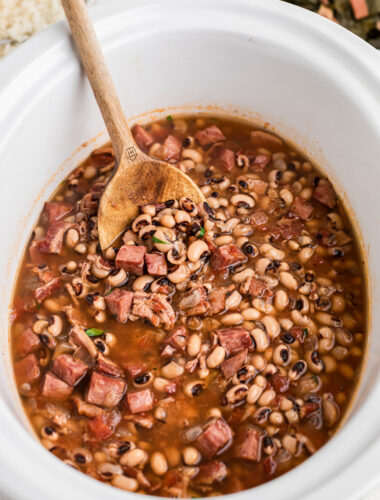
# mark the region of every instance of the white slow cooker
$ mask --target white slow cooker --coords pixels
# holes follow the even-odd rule
[[[370,312],[368,357],[361,383],[352,408],[342,429],[320,451],[294,470],[260,487],[232,495],[231,499],[298,500],[327,499],[342,500],[357,499],[380,480],[380,309],[379,305],[380,253],[380,57],[373,48],[341,27],[314,14],[276,0],[112,0],[92,10],[96,28],[128,119],[142,122],[167,114],[202,111],[240,116],[261,123],[270,122],[270,128],[294,142],[330,175],[353,215],[362,242],[369,278]],[[43,448],[34,437],[24,416],[13,379],[9,353],[8,322],[12,289],[20,258],[33,226],[45,200],[72,168],[94,148],[107,140],[102,120],[69,38],[67,26],[62,22],[26,43],[0,62],[0,232],[1,291],[0,312],[2,361],[0,365],[0,494],[15,500],[93,500],[137,498],[136,494],[111,488],[68,467]]]

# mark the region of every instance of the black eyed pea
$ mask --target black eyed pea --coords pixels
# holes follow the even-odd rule
[[[81,465],[89,464],[92,460],[92,456],[91,452],[87,449],[82,447],[77,447],[79,448],[75,448],[70,452],[69,456],[76,464]]]
[[[133,383],[134,387],[138,388],[142,388],[147,387],[152,384],[153,380],[154,380],[154,376],[152,372],[149,371],[138,375],[134,378]]]
[[[257,424],[262,424],[268,421],[268,419],[272,411],[271,408],[267,407],[261,407],[254,413],[253,417]]]
[[[176,224],[182,224],[189,225],[191,222],[191,216],[186,211],[182,210],[177,210],[174,215],[175,220]]]
[[[167,253],[167,260],[171,263],[175,265],[183,264],[186,260],[186,250],[185,246],[182,241],[178,240],[174,242],[173,246]]]
[[[223,236],[216,237],[213,242],[217,246],[221,246],[226,244],[233,243],[234,239],[232,236],[228,235],[221,235]]]
[[[132,224],[132,230],[136,233],[138,233],[144,226],[151,225],[152,223],[152,219],[151,215],[150,215],[146,213],[140,215],[135,219],[134,220]]]
[[[207,413],[207,415],[206,415],[208,419],[212,419],[213,418],[217,419],[222,417],[222,413],[220,409],[216,407],[215,408],[211,408]]]
[[[198,213],[198,208],[191,199],[186,197],[182,197],[179,202],[179,205],[181,209],[188,213],[191,217],[195,217]],[[196,162],[194,163],[199,163],[203,160],[201,158],[200,161],[196,161],[193,157],[192,159]],[[183,155],[183,151],[186,151],[184,149],[182,152]]]
[[[235,385],[243,384],[247,384],[251,381],[252,381],[255,376],[257,372],[257,371],[253,365],[243,365],[238,371],[232,378],[232,383]]]
[[[242,300],[242,295],[236,290],[235,290],[226,297],[226,309],[230,310],[238,308]]]
[[[164,377],[171,379],[181,376],[183,374],[184,370],[183,366],[174,361],[171,361],[165,365],[161,368],[161,375]]]
[[[254,308],[248,307],[247,308],[243,310],[241,314],[242,314],[244,320],[247,321],[254,321],[259,320],[262,316],[261,312]]]
[[[268,363],[265,367],[262,373],[266,376],[271,376],[275,375],[278,371],[278,367],[272,363]]]
[[[181,157],[185,159],[191,159],[195,164],[199,164],[203,162],[203,156],[200,152],[195,149],[194,149],[187,148],[183,149],[181,153]],[[189,200],[188,197],[187,200]]]
[[[282,445],[291,455],[295,455],[297,452],[299,444],[297,439],[295,435],[286,434],[282,439]]]
[[[246,400],[248,404],[255,404],[263,392],[266,386],[267,382],[266,378],[265,377],[261,375],[257,375],[254,381],[253,385],[250,386],[248,390]]]
[[[66,245],[70,248],[74,248],[79,243],[79,239],[80,239],[79,233],[76,229],[72,228],[68,230],[65,237]]]
[[[172,283],[177,284],[183,283],[189,277],[190,273],[188,266],[184,264],[180,264],[177,269],[167,275],[168,278]]]
[[[240,223],[240,219],[235,217],[236,218],[231,218],[226,221],[224,225],[224,232],[228,233],[232,232],[235,227]]]
[[[249,236],[253,233],[253,229],[251,225],[248,225],[240,223],[234,228],[233,232],[233,236],[237,238],[240,237],[245,236]]]
[[[48,426],[43,426],[40,431],[41,435],[41,437],[50,441],[54,442],[58,440],[59,436],[58,432],[51,426],[47,425]]]
[[[353,337],[351,333],[347,330],[343,328],[338,328],[336,331],[336,339],[339,344],[347,347],[348,346],[353,342]]]
[[[146,451],[140,448],[135,448],[133,449],[128,451],[121,456],[119,461],[121,465],[131,467],[136,467],[145,463],[146,463],[147,459],[148,459],[148,455]]]
[[[246,278],[254,276],[254,271],[250,268],[246,268],[239,272],[233,274],[232,277],[232,281],[238,284],[241,284]]]
[[[164,454],[158,451],[154,452],[153,452],[150,458],[150,465],[152,470],[156,475],[161,476],[165,475],[168,469],[168,464],[166,458]]]
[[[291,380],[297,380],[303,375],[306,373],[308,367],[307,363],[303,360],[298,360],[291,366],[289,370],[288,375]]]
[[[315,314],[314,318],[321,324],[328,326],[337,327],[337,328],[341,327],[343,323],[341,319],[334,316],[328,313],[319,311]]]
[[[240,193],[234,195],[230,198],[230,202],[235,206],[239,208],[241,208],[252,209],[255,205],[255,201],[252,197],[247,194],[245,194]]]
[[[279,323],[275,317],[267,315],[267,316],[262,317],[260,321],[264,324],[266,331],[271,339],[275,339],[280,334],[281,330],[280,324]]]
[[[243,321],[243,316],[239,313],[235,312],[237,313],[231,313],[223,315],[219,320],[225,326],[233,326],[240,325]]]
[[[206,363],[208,368],[217,368],[224,360],[226,356],[226,352],[224,348],[221,346],[216,346],[212,352],[211,352],[207,358]]]
[[[341,361],[345,359],[346,359],[349,354],[349,352],[347,348],[343,346],[337,346],[332,349],[331,353],[336,360]]]
[[[120,474],[114,476],[111,480],[111,484],[115,487],[128,491],[134,492],[138,489],[139,485],[138,481],[136,479]]]
[[[258,259],[255,264],[255,269],[259,276],[263,276],[266,273],[267,269],[271,267],[273,265],[272,264],[271,260],[265,257],[261,257],[263,258]]]
[[[34,333],[39,334],[43,333],[46,329],[48,325],[48,322],[49,321],[40,319],[41,320],[38,320],[34,323],[32,328]]]
[[[165,378],[161,377],[155,377],[153,381],[153,386],[156,391],[161,392],[165,392],[166,388],[170,382]]]
[[[283,290],[279,290],[275,293],[274,300],[274,305],[276,310],[280,312],[284,310],[289,304],[289,298],[287,293]]]
[[[313,373],[319,373],[324,369],[324,365],[322,360],[319,358],[318,353],[317,351],[308,351],[305,355],[305,359],[307,363],[309,370]]]
[[[278,411],[274,411],[270,414],[269,419],[269,421],[274,425],[278,426],[283,424],[284,422],[284,417],[282,413]]]
[[[200,462],[201,458],[200,452],[194,447],[190,446],[186,446],[182,451],[183,463],[184,461],[185,465],[192,466],[196,465]]]
[[[284,259],[285,255],[285,252],[279,249],[268,243],[264,243],[259,247],[260,253],[260,254],[267,258],[274,260],[280,261]]]
[[[280,190],[280,198],[284,201],[287,206],[291,206],[293,204],[294,198],[294,197],[291,191],[285,188],[284,188]]]
[[[280,283],[288,289],[291,290],[297,290],[298,286],[298,282],[296,278],[290,273],[285,271],[279,273],[279,275]]]
[[[319,329],[319,334],[321,338],[318,343],[318,352],[321,354],[325,354],[329,352],[334,347],[335,343],[335,336],[334,332],[331,328],[327,327],[323,327]]]
[[[98,465],[97,470],[97,471],[101,478],[105,480],[110,480],[117,475],[121,475],[123,473],[122,469],[119,464],[114,464],[109,462],[103,461]]]
[[[205,241],[201,240],[196,240],[191,243],[187,251],[187,257],[190,261],[194,263],[198,261],[206,255],[208,255],[209,251],[208,245],[207,245]]]
[[[243,384],[238,384],[229,389],[225,395],[223,402],[224,404],[229,405],[235,405],[245,400],[246,396],[247,398],[248,389],[247,385]]]
[[[273,355],[273,361],[279,366],[285,366],[290,362],[291,356],[290,348],[288,345],[284,344],[279,344],[274,348]]]
[[[201,347],[201,338],[199,334],[193,333],[189,338],[187,346],[187,352],[189,356],[193,357],[197,356],[200,351]]]
[[[269,347],[270,341],[270,340],[267,334],[263,330],[259,328],[254,328],[250,333],[250,335],[254,341],[255,349],[258,352],[263,352]]]
[[[53,316],[49,317],[47,329],[48,332],[55,337],[59,335],[62,331],[63,326],[63,322],[61,317],[57,315],[51,315]]]
[[[139,239],[144,241],[146,240],[150,240],[152,236],[153,236],[157,229],[157,226],[150,224],[142,227],[139,231],[138,235]],[[129,243],[133,242],[133,240],[131,240],[127,243]]]
[[[266,366],[267,362],[265,358],[262,355],[256,354],[253,356],[252,357],[252,364],[257,371],[260,372],[264,370]]]
[[[332,394],[328,393],[322,396],[323,419],[326,423],[328,427],[332,427],[338,418],[340,413],[339,407],[335,402]]]
[[[153,243],[155,248],[161,252],[166,253],[173,247],[173,244],[176,239],[176,233],[170,228],[163,227],[161,226],[154,232],[153,237]]]
[[[314,250],[312,247],[305,247],[303,248],[302,248],[298,255],[298,260],[299,260],[301,264],[306,264],[311,258],[313,256]]]
[[[276,392],[272,389],[267,389],[269,390],[265,390],[261,395],[258,400],[258,404],[261,406],[268,406],[273,402],[276,397]]]
[[[173,228],[176,224],[175,218],[171,215],[167,214],[165,214],[160,217],[160,224],[165,227],[168,228]]]
[[[197,397],[203,390],[205,386],[205,383],[201,380],[194,380],[189,382],[185,385],[184,390],[185,394],[189,397]]]
[[[127,274],[124,269],[120,269],[115,275],[109,275],[107,279],[108,284],[113,288],[120,286],[126,282],[127,278]]]
[[[268,315],[268,314],[272,314],[274,312],[274,308],[270,303],[263,299],[258,297],[257,297],[253,299],[252,304],[253,307],[258,310],[262,313]]]
[[[153,277],[149,275],[142,275],[135,279],[135,280],[132,285],[132,289],[135,291],[140,291],[140,292],[149,290],[149,288],[150,284],[154,281],[154,277]]]
[[[292,409],[285,411],[285,416],[289,424],[293,425],[299,422],[299,415],[297,411]]]

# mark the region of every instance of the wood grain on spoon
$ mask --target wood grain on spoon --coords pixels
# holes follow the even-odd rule
[[[150,157],[138,149],[127,123],[118,97],[97,38],[87,9],[84,0],[61,0],[77,48],[84,68],[106,125],[113,146],[116,159],[116,166],[113,176],[107,185],[100,202],[98,214],[98,228],[100,244],[103,250],[109,247],[120,235],[126,228],[132,219],[138,215],[138,206],[147,203],[177,199],[183,196],[189,197],[196,203],[206,200],[196,185],[189,177],[174,166],[159,160]]]

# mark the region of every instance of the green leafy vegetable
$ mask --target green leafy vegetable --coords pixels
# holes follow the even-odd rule
[[[307,337],[309,332],[308,333],[308,329],[306,328],[304,328],[303,331],[305,337]]]
[[[169,114],[166,118],[168,122],[169,120],[169,122],[173,121],[173,117],[170,115]]]
[[[154,236],[152,236],[153,243],[164,244],[166,244],[167,245],[171,243],[163,241],[158,238]]]
[[[201,227],[198,235],[199,238],[204,236],[205,232],[205,228],[203,227]]]
[[[87,329],[85,333],[90,337],[94,337],[98,336],[103,335],[105,331],[100,329],[94,328],[89,328],[91,329]]]
[[[105,296],[109,295],[114,289],[115,288],[110,288],[110,290],[106,293],[103,295]]]

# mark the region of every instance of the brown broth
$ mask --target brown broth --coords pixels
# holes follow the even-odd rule
[[[316,396],[331,393],[339,407],[340,417],[330,426],[326,425],[323,411],[317,412],[314,418],[304,418],[294,425],[286,421],[277,426],[267,423],[260,425],[255,421],[250,407],[247,403],[234,407],[221,405],[227,384],[220,370],[211,370],[206,380],[206,389],[196,398],[187,397],[182,389],[187,381],[195,379],[198,375],[185,373],[179,380],[176,394],[169,396],[155,393],[156,398],[173,397],[164,406],[167,412],[165,424],[155,419],[152,430],[134,425],[123,402],[120,407],[122,418],[114,436],[107,441],[87,440],[86,426],[88,418],[77,414],[71,400],[55,401],[42,395],[40,389],[41,377],[28,387],[15,377],[26,412],[37,434],[46,426],[52,426],[59,433],[53,447],[46,435],[43,442],[52,452],[91,476],[104,481],[97,472],[102,459],[117,463],[118,457],[109,458],[107,446],[115,437],[119,441],[131,439],[149,452],[160,451],[166,455],[170,469],[184,466],[182,459],[176,459],[185,445],[183,441],[183,430],[198,425],[203,425],[211,408],[220,408],[224,418],[234,432],[240,427],[242,419],[281,439],[287,433],[300,433],[310,439],[317,450],[334,434],[351,402],[360,373],[366,341],[366,288],[363,260],[353,227],[342,202],[338,200],[336,209],[332,210],[312,199],[314,226],[305,224],[316,250],[309,262],[304,266],[306,271],[314,274],[314,281],[320,277],[330,279],[342,293],[346,303],[344,312],[336,314],[354,337],[348,346],[346,359],[337,360],[329,353],[321,355],[331,357],[337,366],[330,374],[323,370],[319,375],[322,385]],[[97,327],[112,333],[116,339],[115,346],[110,348],[109,358],[121,366],[128,362],[142,363],[155,375],[168,360],[161,358],[159,348],[166,334],[162,328],[156,328],[141,320],[121,324],[109,313],[104,323],[97,323],[94,318],[95,311],[86,300],[81,299],[77,317],[85,328]],[[263,468],[264,452],[259,463],[234,458],[234,445],[215,458],[224,462],[228,470],[227,478],[208,487],[199,487],[190,479],[187,495],[194,496],[229,493],[253,487],[280,475],[304,461],[311,454],[305,446],[298,445],[298,451],[288,459],[283,447],[276,452],[277,469],[269,476]],[[36,303],[33,293],[38,283],[34,262],[27,248],[18,276],[14,295],[11,333],[13,358],[16,363],[21,358],[16,349],[16,340],[24,329],[53,314],[51,301]],[[165,138],[167,131],[182,140],[211,124],[218,126],[226,137],[223,147],[236,151],[252,151],[250,132],[258,128],[242,122],[205,116],[183,117],[189,129],[185,132],[177,132],[176,117],[148,125],[145,129]],[[91,155],[78,169],[95,166],[98,175],[90,180],[73,176],[61,185],[51,200],[76,203],[91,186],[110,175],[110,170],[102,176],[100,170],[107,162]],[[344,255],[335,257],[326,255],[327,248],[318,244],[321,229],[332,230],[326,215],[332,211],[340,215],[345,232],[352,240],[344,246]],[[189,174],[199,186],[212,185],[211,192],[217,192],[217,184],[211,180],[226,175],[234,185],[237,178],[247,173],[238,168],[226,174],[215,159],[206,160],[207,166],[190,171]],[[287,166],[293,163],[296,176],[289,184],[303,177],[306,188],[310,186],[309,178],[322,175],[298,152],[286,144],[283,149]],[[83,256],[63,244],[61,255],[41,255],[41,264],[47,264],[53,273],[61,276],[61,267],[71,261],[85,260],[87,251]],[[61,286],[52,296],[64,326],[58,342],[66,342],[70,324],[61,310],[72,303],[70,297]],[[139,485],[139,491],[165,496],[169,491],[159,484],[161,478],[154,474],[148,463],[142,470],[152,485],[150,489]],[[289,263],[292,272],[297,273],[298,252],[290,249],[288,242],[275,243],[287,253],[283,260]],[[208,269],[205,274],[214,288],[230,284],[232,273],[215,274]],[[269,216],[270,223],[282,217],[287,208],[274,194],[269,203],[274,209]],[[91,451],[92,461],[87,464],[76,463],[72,450],[77,447],[85,447]],[[189,329],[190,333],[200,333],[203,341],[207,341],[216,317],[203,319],[201,330]],[[42,374],[46,371],[52,352],[45,346],[36,352]],[[255,230],[248,240],[258,246],[266,241],[267,231]],[[283,394],[295,399],[304,397],[296,384]],[[307,330],[304,344],[298,346],[300,353],[305,352],[307,343],[313,341],[314,336]],[[260,179],[266,180],[274,168],[271,162],[262,173],[258,173]],[[61,427],[57,422],[57,408],[69,417]],[[87,382],[87,377],[76,386],[75,392],[84,395]],[[111,288],[102,280],[97,290],[103,295]],[[277,318],[289,318],[291,309],[287,307],[284,311],[276,313]],[[42,216],[36,225],[46,231],[48,224]],[[295,309],[299,293],[288,291]],[[174,310],[178,309],[179,298],[175,296],[172,303]],[[259,195],[255,210],[261,207],[260,201],[265,195]],[[62,281],[69,282],[72,276],[65,274]],[[276,267],[267,274],[275,277]],[[196,147],[203,152],[211,147]],[[126,285],[128,289],[133,281],[131,277]],[[255,260],[248,261],[248,267],[254,265]],[[128,389],[134,388],[128,378]],[[185,321],[180,314],[178,324]],[[277,345],[280,337],[270,344]],[[181,354],[187,362],[189,356]]]

